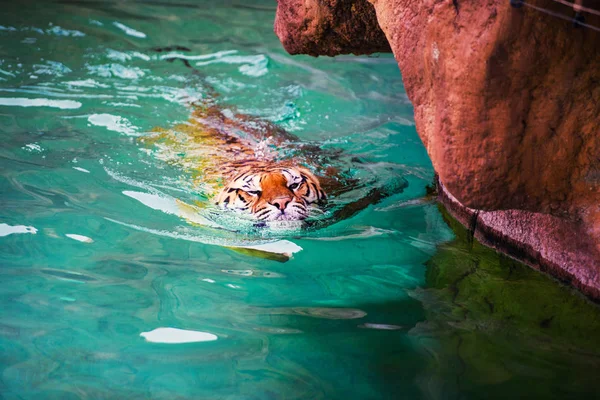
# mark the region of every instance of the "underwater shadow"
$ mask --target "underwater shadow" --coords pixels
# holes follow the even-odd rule
[[[304,333],[296,338],[273,339],[272,345],[289,354],[289,359],[306,370],[313,370],[319,364],[322,397],[436,399],[458,398],[479,399],[501,399],[519,397],[538,399],[594,398],[600,389],[597,373],[600,367],[600,308],[573,290],[526,266],[486,247],[474,240],[468,231],[441,209],[444,218],[456,234],[454,241],[441,245],[425,265],[426,285],[409,292],[409,296],[393,301],[378,303],[356,303],[344,308],[289,308],[287,313],[276,312],[268,316],[270,324],[290,327]],[[297,351],[308,346],[304,343],[309,342],[310,352]],[[335,384],[335,391],[327,386],[327,382]]]

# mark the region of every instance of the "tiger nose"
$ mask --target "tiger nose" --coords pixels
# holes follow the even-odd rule
[[[272,205],[276,207],[280,210],[283,211],[292,200],[292,198],[288,197],[283,197],[279,198],[276,198],[269,202]]]

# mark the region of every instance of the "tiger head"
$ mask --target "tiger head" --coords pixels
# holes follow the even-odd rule
[[[326,199],[326,194],[321,188],[318,180],[309,170],[299,167],[278,167],[254,168],[250,167],[236,176],[221,190],[216,199],[216,203],[223,208],[249,211],[253,217],[261,221],[289,221],[302,220],[308,217],[311,205],[315,203],[320,203]]]

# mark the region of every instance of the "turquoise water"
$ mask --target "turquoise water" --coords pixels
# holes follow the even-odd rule
[[[274,2],[62,2],[4,4],[0,19],[0,114],[1,148],[0,391],[4,398],[34,399],[119,398],[267,399],[498,398],[590,398],[598,393],[597,371],[600,366],[600,313],[597,307],[546,277],[480,246],[424,196],[434,173],[415,130],[412,111],[392,56],[319,58],[286,55],[272,31]],[[308,143],[339,148],[409,182],[404,191],[318,232],[295,232],[279,238],[297,251],[287,263],[252,256],[224,247],[266,241],[230,232],[225,236],[186,220],[169,208],[174,200],[193,201],[197,196],[188,171],[165,162],[139,140],[157,127],[168,128],[189,119],[191,102],[207,99],[278,124]],[[159,328],[176,328],[194,336],[191,343],[165,343],[174,337],[154,336]]]

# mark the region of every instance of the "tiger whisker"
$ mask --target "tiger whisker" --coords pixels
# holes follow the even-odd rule
[[[313,215],[321,215],[325,214],[325,211],[319,208],[315,207],[311,207],[309,211],[310,214]]]

